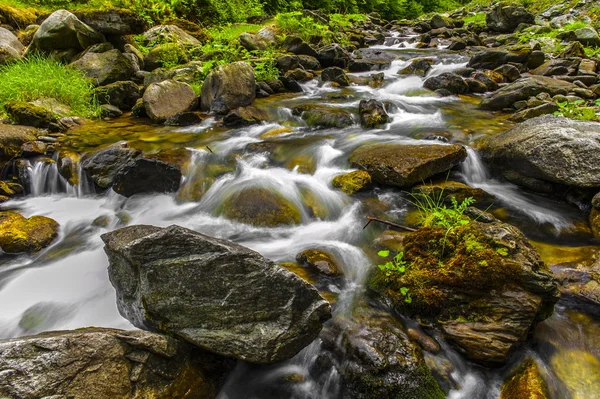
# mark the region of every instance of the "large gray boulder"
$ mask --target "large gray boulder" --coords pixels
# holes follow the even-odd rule
[[[71,65],[85,74],[88,78],[92,79],[97,86],[101,86],[119,81],[125,81],[130,79],[135,72],[135,68],[133,62],[122,54],[119,50],[114,49],[102,53],[88,52],[71,64]]]
[[[255,363],[274,363],[291,358],[316,338],[324,322],[331,317],[330,306],[312,285],[253,251],[229,241],[210,237],[178,226],[163,228],[144,225],[128,227],[102,235],[109,260],[109,277],[117,292],[117,303],[120,313],[138,327],[152,331],[158,331],[182,338],[196,346],[221,355],[240,359]]]
[[[471,58],[466,66],[475,69],[495,69],[503,65],[510,63],[526,63],[529,59],[532,53],[531,49],[527,48],[522,48],[520,49],[511,51],[501,50],[486,50],[475,53]]]
[[[152,28],[145,32],[144,36],[148,43],[152,44],[163,43],[177,43],[184,46],[200,46],[201,42],[175,25],[160,25]]]
[[[590,27],[586,27],[575,30],[574,32],[576,40],[577,41],[586,46],[600,46],[600,37],[598,33],[594,28]]]
[[[510,107],[517,101],[526,100],[543,92],[553,96],[559,94],[565,95],[578,86],[565,81],[541,76],[531,76],[522,78],[501,88],[482,100],[479,107],[486,110],[498,111]]]
[[[231,361],[193,348],[184,342],[162,335],[141,331],[129,331],[100,328],[88,328],[70,331],[55,331],[0,342],[0,397],[16,399],[64,398],[81,399],[138,399],[171,397],[215,398],[231,365]]]
[[[490,165],[494,171],[517,183],[540,180],[567,186],[580,187],[600,187],[600,124],[593,122],[579,121],[547,115],[528,120],[501,134],[485,139],[479,147],[484,161]]]
[[[143,95],[143,102],[147,115],[155,122],[162,122],[182,112],[190,111],[197,104],[197,98],[195,93],[191,86],[187,84],[173,80],[166,80],[161,82],[149,85]]]
[[[431,77],[424,81],[424,87],[428,89],[433,91],[442,89],[447,91],[453,94],[463,94],[468,92],[469,88],[468,84],[462,77],[456,74],[450,72],[446,72],[439,75]]]
[[[25,48],[19,41],[15,35],[7,29],[0,27],[0,65],[6,64],[13,61],[17,60],[21,58]]]
[[[376,144],[358,147],[349,157],[349,163],[353,166],[367,171],[376,183],[402,187],[409,187],[422,181],[436,174],[447,171],[464,160],[467,154],[465,148],[460,145],[443,145],[433,144],[421,145],[399,144]]]
[[[91,180],[99,187],[104,189],[111,187],[114,183],[117,173],[128,164],[141,156],[141,151],[129,148],[125,142],[120,142],[99,150],[89,156],[82,161],[82,169]]]
[[[238,107],[251,105],[256,96],[256,83],[253,69],[247,62],[236,62],[231,64],[220,66],[209,74],[206,78],[202,87],[201,94],[201,110],[219,114],[224,114]]]
[[[57,10],[46,18],[34,35],[30,46],[28,52],[38,51],[48,53],[54,50],[60,50],[73,49],[81,51],[94,44],[100,43],[105,41],[105,37],[81,21],[73,14],[65,10]]]
[[[500,3],[493,8],[486,16],[486,22],[489,29],[496,32],[505,33],[512,33],[521,23],[530,24],[535,23],[535,16],[522,7],[514,6],[510,6]]]

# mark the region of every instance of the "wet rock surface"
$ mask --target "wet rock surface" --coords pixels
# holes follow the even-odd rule
[[[318,293],[316,289],[292,273],[281,268],[257,253],[231,242],[210,237],[176,226],[165,228],[141,225],[129,227],[102,235],[110,264],[109,276],[117,291],[119,309],[123,316],[139,327],[180,337],[196,346],[224,356],[237,358],[256,363],[273,363],[290,358],[311,342],[320,332],[323,322],[331,317],[329,304]]]

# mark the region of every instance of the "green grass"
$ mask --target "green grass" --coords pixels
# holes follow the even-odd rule
[[[474,15],[471,15],[464,18],[465,25],[470,23],[472,22],[478,25],[487,23],[486,22],[486,13],[481,12]]]
[[[261,25],[245,23],[239,23],[237,24],[232,24],[221,26],[216,26],[208,29],[207,32],[210,37],[215,41],[229,42],[236,41],[242,33],[257,33],[263,26]]]
[[[12,101],[32,101],[42,98],[52,98],[69,107],[76,116],[93,118],[100,116],[100,109],[93,95],[94,86],[83,74],[76,70],[64,66],[60,63],[39,57],[31,57],[26,60],[16,62],[0,67],[0,109],[2,113],[5,103]]]

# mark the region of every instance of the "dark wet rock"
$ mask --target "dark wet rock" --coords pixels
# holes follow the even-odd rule
[[[466,149],[459,145],[435,145],[376,144],[359,147],[349,156],[350,165],[366,170],[374,181],[381,184],[403,187],[408,187],[421,182],[436,174],[447,171],[461,162],[466,158]]]
[[[518,69],[514,65],[508,64],[504,64],[493,70],[496,72],[502,75],[509,82],[513,82],[521,78],[521,75]]]
[[[131,110],[141,95],[139,87],[133,81],[120,81],[97,88],[96,88],[94,92],[99,103],[100,104],[107,104],[115,106],[122,110]]]
[[[453,38],[450,43],[448,47],[448,50],[458,51],[463,50],[467,47],[467,43],[464,39],[460,38]]]
[[[23,52],[25,48],[14,34],[8,30],[0,26],[0,66],[17,60],[21,59]]]
[[[185,83],[179,82],[172,80],[166,80],[161,82],[151,84],[145,91],[142,97],[146,113],[154,122],[161,123],[168,119],[173,117],[178,114],[192,110],[197,105],[197,97],[192,87]]]
[[[202,123],[206,119],[206,115],[199,112],[183,112],[175,115],[169,118],[165,121],[165,125],[174,126],[185,126],[196,125]]]
[[[516,101],[526,100],[541,93],[547,93],[553,96],[559,94],[565,95],[570,91],[577,87],[571,83],[547,77],[537,76],[523,77],[512,83],[501,88],[481,101],[480,108],[490,110],[500,110],[511,107]]]
[[[337,262],[332,255],[324,251],[317,249],[307,249],[296,255],[296,261],[300,264],[306,266],[314,272],[328,276],[338,276],[343,274],[343,271],[337,263]]]
[[[375,71],[384,70],[389,68],[392,62],[385,60],[380,60],[374,59],[376,60],[362,59],[354,59],[350,61],[348,68],[350,72],[360,72]]]
[[[253,68],[248,64],[244,62],[236,62],[231,64],[220,66],[209,74],[203,84],[201,94],[201,107],[203,111],[209,111],[218,114],[225,114],[233,109],[243,106],[251,105],[255,98],[256,94],[256,86],[254,72]]]
[[[336,176],[332,181],[332,185],[337,188],[341,189],[345,194],[351,195],[363,190],[368,187],[371,183],[371,177],[367,171],[359,170]]]
[[[108,104],[102,104],[101,106],[100,104],[100,109],[101,117],[103,118],[107,118],[111,119],[113,118],[117,118],[123,115],[123,111],[121,111],[118,107]]]
[[[307,71],[302,68],[296,68],[285,73],[284,77],[300,82],[305,82],[314,79],[315,75],[311,72]],[[343,85],[348,86],[349,84],[347,76],[342,71],[343,75],[338,76]],[[326,73],[325,78],[336,78],[336,76],[328,75]],[[345,77],[345,79],[342,78]]]
[[[380,294],[402,314],[410,316],[418,315],[421,319],[438,325],[441,329],[446,340],[468,359],[487,366],[504,365],[516,348],[525,340],[536,324],[550,316],[559,297],[557,282],[534,248],[517,228],[493,219],[489,222],[473,221],[448,231],[439,227],[424,227],[404,238],[404,260],[411,265],[403,274],[387,276],[382,270],[377,270],[370,283],[370,287]],[[401,286],[405,288],[405,295],[400,290]]]
[[[303,92],[303,90],[299,83],[294,79],[288,76],[281,76],[280,75],[279,80],[282,84],[285,90],[283,91],[287,91],[293,93],[299,93]]]
[[[544,115],[549,115],[553,114],[558,111],[559,111],[560,107],[556,104],[551,102],[541,104],[532,108],[527,108],[520,111],[508,118],[512,121],[517,122],[523,122],[529,119]]]
[[[53,132],[58,132],[66,130],[64,126],[60,123],[53,113],[49,111],[45,108],[24,102],[10,102],[4,104],[4,109],[10,120],[15,124],[29,126],[42,129],[47,129]]]
[[[144,32],[144,36],[149,44],[166,43],[176,43],[185,46],[200,46],[201,42],[197,39],[189,34],[179,27],[175,25],[158,25]]]
[[[240,222],[253,225],[270,227],[299,224],[301,221],[301,213],[295,205],[280,194],[263,188],[248,188],[237,192],[228,197],[223,204],[222,209],[223,215],[230,219]]]
[[[134,66],[131,60],[123,55],[120,51],[116,49],[101,53],[87,53],[76,61],[70,65],[79,70],[94,82],[97,86],[101,86],[119,81],[124,81],[128,80],[134,75],[135,71]]]
[[[319,128],[337,128],[339,129],[353,125],[354,121],[351,114],[344,110],[327,107],[306,106],[302,106],[293,109],[294,114],[301,116],[308,126]]]
[[[433,15],[429,23],[432,29],[436,29],[443,28],[452,27],[452,25],[448,19],[438,14],[434,14],[436,15]]]
[[[300,38],[295,36],[288,36],[284,41],[283,46],[291,53],[298,55],[304,55],[314,57],[318,57],[316,50],[309,44],[305,42]]]
[[[494,71],[485,70],[483,71],[478,71],[474,72],[472,76],[474,79],[484,84],[486,87],[488,91],[496,91],[499,87],[498,83],[487,74],[484,71],[492,72]],[[503,79],[502,75],[500,75],[501,79]]]
[[[122,9],[113,8],[105,10],[94,10],[76,11],[75,14],[79,19],[93,29],[100,33],[105,35],[116,36],[135,35],[143,33],[147,27],[147,22],[142,16],[137,13],[127,9]]]
[[[120,313],[139,327],[178,336],[196,346],[224,356],[237,358],[256,363],[275,363],[292,357],[316,338],[324,322],[331,317],[329,305],[310,284],[253,251],[228,241],[209,237],[178,226],[163,228],[148,226],[132,226],[102,235],[109,260],[109,276],[116,289]]]
[[[435,60],[434,58],[415,58],[411,60],[409,65],[398,71],[398,74],[405,75],[410,75],[425,76],[429,71]]]
[[[421,351],[408,337],[402,325],[389,314],[368,309],[361,309],[353,319],[337,318],[331,327],[322,334],[322,350],[316,363],[319,368],[314,372],[321,376],[328,376],[331,368],[336,369],[341,378],[342,397],[354,399],[387,399],[403,397],[414,399],[441,399],[445,396],[426,365]]]
[[[317,70],[322,68],[319,62],[315,57],[302,55],[285,55],[277,59],[277,66],[280,71],[285,72],[294,69],[298,68],[302,68],[306,70]]]
[[[469,91],[473,93],[484,93],[488,91],[489,91],[487,86],[482,82],[478,80],[471,78],[465,78],[465,82],[466,82],[469,88]]]
[[[535,16],[522,7],[511,6],[501,3],[492,8],[490,12],[486,14],[486,22],[489,29],[496,32],[505,33],[512,33],[521,24],[535,24]]]
[[[488,69],[492,70],[505,64],[512,63],[526,63],[532,53],[531,49],[525,48],[521,48],[515,51],[495,50],[487,50],[476,53],[471,58],[467,66],[476,69]]]
[[[58,50],[73,49],[79,51],[85,50],[89,46],[106,41],[104,36],[93,29],[81,21],[73,14],[65,10],[58,10],[45,19],[36,32],[33,37],[32,42],[27,51],[30,53],[37,51],[48,53],[54,50]]]
[[[328,67],[323,70],[321,74],[321,80],[324,82],[332,82],[336,83],[341,86],[349,86],[350,82],[344,70],[338,67]]]
[[[533,358],[529,357],[524,360],[508,377],[502,385],[499,399],[546,399],[550,398],[548,387],[542,376],[539,368],[536,362]]]
[[[350,54],[342,47],[338,44],[334,43],[326,46],[320,49],[319,50],[316,57],[321,65],[325,68],[335,66],[342,68],[346,68],[349,64],[351,59]]]
[[[468,85],[463,78],[453,73],[449,72],[446,72],[439,75],[428,78],[424,83],[424,87],[428,89],[433,91],[440,90],[445,90],[452,94],[463,94],[468,92]]]
[[[143,60],[144,70],[151,71],[161,67],[170,68],[188,63],[190,61],[188,53],[186,49],[182,44],[176,43],[165,43],[154,46],[144,57]]]
[[[102,149],[94,153],[90,156],[82,161],[82,168],[89,178],[100,188],[108,188],[112,186],[115,180],[117,173],[126,165],[132,162],[137,158],[141,156],[141,152],[128,147],[125,142],[121,142]]]
[[[600,153],[600,125],[594,122],[579,121],[547,115],[528,120],[503,133],[483,141],[480,146],[481,153],[486,163],[490,165],[493,170],[511,180],[511,173],[529,178],[562,185],[576,187],[600,187],[600,159],[597,159]]]
[[[536,75],[546,76],[561,75],[573,75],[577,74],[581,60],[582,59],[576,58],[571,58],[567,59],[553,59],[545,62],[537,68],[530,71],[531,74]]]
[[[138,158],[127,163],[115,173],[112,189],[119,194],[128,197],[138,194],[153,193],[165,193],[176,192],[179,188],[182,175],[179,165],[154,159]]]
[[[543,51],[537,50],[533,50],[535,51],[532,51],[528,59],[526,64],[529,69],[534,69],[538,67],[544,63],[545,61],[545,54]]]
[[[59,226],[57,222],[50,218],[43,216],[33,216],[26,218],[18,213],[10,211],[0,212],[0,249],[5,252],[12,254],[37,252],[51,244],[58,235]]]
[[[361,100],[359,104],[359,111],[360,121],[362,126],[368,128],[377,128],[382,126],[388,123],[390,119],[385,109],[384,105],[380,101],[373,99],[369,100]]]
[[[252,106],[248,106],[246,107],[240,107],[229,112],[223,119],[223,124],[228,127],[237,127],[246,126],[263,122],[267,120],[268,116],[266,112],[262,109],[258,109]]]
[[[20,126],[5,124],[0,124],[0,167],[3,162],[9,161],[12,158],[20,153],[23,144],[31,141],[35,141],[40,133],[40,131],[35,128],[28,126]]]
[[[139,399],[165,397],[184,397],[211,398],[217,395],[225,379],[225,375],[233,366],[231,361],[193,348],[184,342],[161,335],[142,331],[129,331],[100,328],[86,328],[69,331],[52,331],[33,336],[0,341],[0,369],[10,370],[0,382],[0,395],[24,399],[51,398]]]
[[[258,34],[243,33],[239,36],[238,40],[240,44],[244,48],[249,51],[262,51],[267,49],[268,45],[267,41]]]

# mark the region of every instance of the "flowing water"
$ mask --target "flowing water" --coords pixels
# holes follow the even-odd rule
[[[385,84],[380,88],[357,86],[339,89],[313,81],[303,85],[304,94],[277,96],[257,101],[257,105],[268,111],[273,122],[241,129],[216,128],[214,118],[187,128],[157,127],[129,118],[87,124],[66,136],[63,145],[83,153],[120,140],[127,140],[132,147],[148,152],[184,153],[188,159],[179,193],[171,195],[142,195],[127,199],[115,193],[95,194],[81,174],[78,185],[71,185],[59,174],[55,158],[35,161],[27,168],[28,196],[2,204],[3,209],[17,209],[26,216],[47,215],[61,224],[60,237],[53,245],[37,255],[0,258],[0,338],[16,337],[51,330],[94,326],[135,328],[117,312],[115,292],[109,281],[101,234],[128,224],[181,225],[209,235],[229,239],[253,249],[276,262],[293,262],[297,253],[309,248],[320,248],[332,254],[344,269],[344,281],[314,281],[318,288],[333,302],[334,318],[351,315],[355,304],[364,297],[366,275],[375,262],[371,241],[384,229],[373,224],[363,230],[367,216],[378,215],[403,223],[410,209],[402,191],[379,188],[372,193],[350,197],[330,186],[333,177],[351,170],[346,159],[353,149],[367,143],[430,144],[450,140],[470,146],[482,137],[499,133],[511,126],[503,119],[476,109],[477,98],[437,97],[423,90],[423,78],[396,75],[413,57],[426,55],[437,58],[430,76],[464,66],[466,58],[441,50],[417,50],[409,39],[393,33],[382,48],[399,57],[385,73]],[[449,399],[497,398],[501,382],[513,363],[526,355],[534,356],[552,383],[552,398],[583,398],[577,377],[568,370],[595,368],[600,354],[600,326],[599,321],[559,303],[556,314],[537,328],[534,342],[515,355],[514,362],[502,370],[486,370],[466,362],[442,342],[442,353],[428,356],[434,364],[451,364]],[[520,227],[539,247],[548,262],[559,265],[581,246],[593,257],[597,249],[589,244],[589,234],[577,231],[585,215],[571,206],[524,192],[510,184],[492,179],[473,148],[469,148],[467,159],[452,177],[491,193],[497,199],[490,209],[495,215]],[[262,398],[340,398],[340,379],[335,370],[316,376],[309,371],[321,349],[319,338],[292,360],[273,366],[261,367],[239,362],[218,398],[223,399]],[[301,210],[302,222],[298,226],[274,228],[256,227],[231,221],[220,215],[222,203],[230,196],[248,187],[259,187],[279,193]],[[358,124],[344,129],[312,130],[290,112],[292,107],[310,102],[356,112],[362,98],[373,98],[390,103],[392,122],[381,129],[363,130]],[[570,250],[548,250],[563,242]],[[257,147],[249,153],[245,150],[249,144]],[[259,148],[271,148],[270,156]]]

